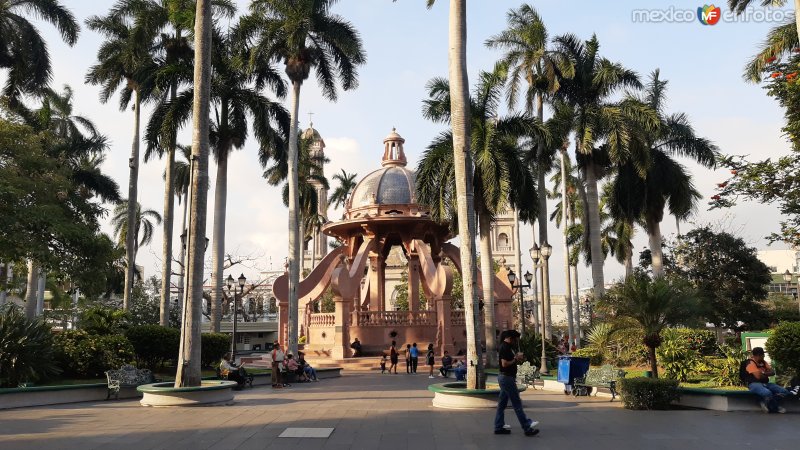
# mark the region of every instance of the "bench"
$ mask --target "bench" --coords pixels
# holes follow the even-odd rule
[[[535,380],[540,379],[540,375],[539,368],[531,365],[527,360],[523,364],[518,366],[517,371],[517,383],[533,387],[535,390]]]
[[[244,378],[244,384],[247,385],[251,388],[253,387],[253,382],[254,378],[252,374],[247,374]],[[218,366],[216,369],[216,378],[222,380],[229,380],[228,376],[223,376],[220,368]]]
[[[575,379],[575,384],[573,388],[573,396],[586,396],[591,394],[593,389],[597,393],[597,388],[605,388],[609,390],[612,396],[611,402],[617,397],[616,383],[618,379],[624,378],[626,372],[609,365],[605,365],[600,368],[590,368],[586,375],[583,377]]]
[[[119,399],[119,392],[122,387],[137,387],[144,384],[152,383],[156,381],[149,369],[139,369],[130,365],[123,365],[119,370],[110,370],[105,372],[108,381],[106,401],[110,398],[111,394],[114,393],[115,399]]]

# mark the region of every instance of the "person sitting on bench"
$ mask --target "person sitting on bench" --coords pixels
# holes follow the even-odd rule
[[[776,373],[769,364],[765,360],[765,353],[763,348],[759,347],[752,348],[752,357],[740,364],[740,377],[750,391],[755,393],[761,398],[760,405],[764,412],[771,413],[784,413],[787,411],[778,403],[784,398],[789,396],[789,392],[779,385],[769,382],[769,377]]]
[[[463,362],[459,360],[453,369],[453,371],[456,376],[456,380],[459,381],[466,381],[466,377],[467,369]]]
[[[246,379],[246,372],[244,368],[244,364],[237,366],[231,360],[231,353],[226,353],[220,363],[220,375],[224,378],[230,381],[234,381],[238,383],[237,390],[241,390],[244,387]]]
[[[442,366],[440,369],[441,376],[447,378],[447,372],[453,368],[452,362],[452,358],[449,354],[449,352],[445,350],[442,359]]]

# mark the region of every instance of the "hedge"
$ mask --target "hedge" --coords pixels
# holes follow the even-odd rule
[[[142,325],[129,328],[125,333],[125,335],[131,343],[135,351],[137,367],[142,368],[148,368],[153,371],[155,371],[162,367],[166,362],[177,360],[180,342],[180,329],[160,326],[161,325]]]
[[[203,333],[201,337],[201,365],[204,367],[211,367],[220,361],[226,352],[230,351],[231,339],[230,335],[223,333]]]
[[[766,349],[770,356],[775,361],[776,369],[780,372],[791,373],[796,376],[800,374],[800,322],[782,322],[774,329],[770,335],[766,345]]]
[[[56,335],[54,343],[55,358],[64,375],[82,378],[96,378],[103,377],[106,370],[117,369],[122,365],[134,362],[135,358],[135,352],[133,347],[126,337],[122,335],[109,335],[103,336],[89,334],[82,330],[69,330]]]
[[[625,408],[636,410],[660,410],[669,409],[671,403],[679,398],[678,387],[678,380],[647,378],[641,377],[639,378],[626,378],[619,380],[620,388],[620,392]]]

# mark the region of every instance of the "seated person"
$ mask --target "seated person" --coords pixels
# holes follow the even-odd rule
[[[237,389],[243,389],[247,376],[243,364],[238,366],[231,361],[231,353],[226,353],[220,363],[219,369],[221,377],[230,381],[234,381],[238,383]]]
[[[362,355],[362,346],[358,338],[355,338],[354,342],[350,345],[351,349],[353,349],[353,356],[354,358],[363,356]]]
[[[764,358],[765,351],[760,347],[756,347],[752,349],[752,356],[741,364],[740,369],[740,377],[750,391],[756,393],[761,399],[760,404],[764,412],[773,413],[784,413],[787,411],[778,403],[784,398],[789,396],[789,392],[781,386],[769,382],[769,377],[775,374],[774,371]]]
[[[453,370],[456,376],[456,380],[459,381],[465,381],[466,379],[467,368],[463,362],[459,360],[456,364]]]
[[[301,367],[298,364],[291,353],[287,353],[285,363],[286,373],[293,373],[297,376],[297,381],[301,382],[306,381],[305,373]]]
[[[304,358],[304,352],[298,352],[299,357],[297,362],[300,369],[304,371],[306,379],[310,381],[318,381],[315,369],[309,364],[307,362]]]
[[[449,354],[449,352],[445,350],[444,352],[444,356],[442,358],[442,366],[440,369],[441,376],[446,378],[447,376],[447,372],[453,368],[452,359],[452,358]]]

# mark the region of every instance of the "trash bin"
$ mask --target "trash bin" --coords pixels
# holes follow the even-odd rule
[[[560,356],[558,362],[557,381],[570,386],[574,384],[574,379],[582,377],[589,371],[590,359],[586,357]]]

